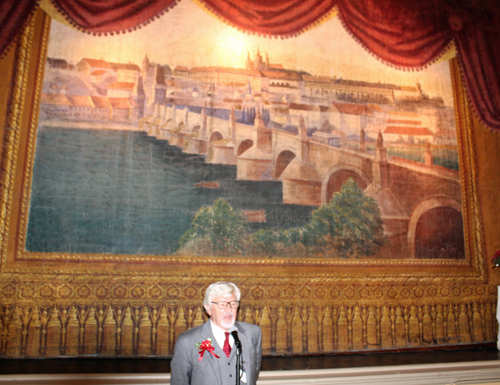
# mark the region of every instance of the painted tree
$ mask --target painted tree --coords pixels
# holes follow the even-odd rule
[[[216,199],[211,207],[201,207],[192,220],[190,229],[184,233],[179,242],[182,247],[191,241],[198,239],[205,239],[209,241],[213,250],[220,252],[225,251],[238,250],[244,255],[243,242],[245,232],[246,234],[245,218],[241,211],[232,208],[230,204],[223,198]]]
[[[270,229],[260,229],[252,234],[251,240],[256,250],[263,253],[271,255],[272,254],[276,254],[279,241],[279,233]]]
[[[261,229],[253,233],[250,238],[254,248],[258,253],[262,253],[268,256],[280,254],[283,254],[287,256],[303,256],[299,253],[297,253],[297,246],[302,246],[302,229],[296,228],[292,228],[290,229],[281,229],[277,230],[267,229]]]
[[[376,200],[366,195],[357,185],[351,177],[343,185],[340,192],[335,193],[331,201],[313,212],[311,220],[304,229],[302,242],[308,247],[326,253],[332,252],[342,257],[370,255],[377,253],[386,241],[383,231],[380,209]]]

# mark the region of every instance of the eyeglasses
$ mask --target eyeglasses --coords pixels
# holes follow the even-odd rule
[[[220,302],[211,302],[212,304],[216,304],[218,309],[222,310],[226,309],[228,305],[229,305],[231,309],[235,309],[239,307],[239,301],[235,301],[227,302],[222,301]]]

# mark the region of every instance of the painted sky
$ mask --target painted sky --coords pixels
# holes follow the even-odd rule
[[[191,0],[182,0],[179,4],[154,22],[132,33],[109,36],[92,36],[75,30],[54,20],[52,23],[48,57],[63,58],[75,64],[84,57],[107,60],[114,62],[130,62],[140,65],[145,54],[154,62],[170,65],[173,69],[176,65],[189,66],[222,66],[243,68],[248,51],[253,56],[259,48],[262,54],[268,53],[270,63],[280,63],[286,68],[306,71],[314,75],[341,77],[347,79],[415,86],[417,82],[421,83],[424,91],[430,96],[442,96],[447,106],[453,106],[449,65],[447,61],[439,62],[422,71],[402,71],[386,66],[364,50],[345,30],[336,16],[295,38],[281,39],[258,37],[243,33],[223,23]]]

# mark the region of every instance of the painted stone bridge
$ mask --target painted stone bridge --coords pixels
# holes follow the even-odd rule
[[[381,136],[377,140],[375,151],[367,152],[362,138],[358,150],[332,146],[312,140],[307,134],[307,130],[302,119],[297,134],[281,130],[267,128],[258,112],[253,126],[236,122],[234,110],[229,114],[229,121],[208,115],[205,106],[200,113],[191,112],[188,108],[178,109],[174,107],[165,106],[150,117],[140,121],[140,129],[157,138],[169,141],[170,145],[182,147],[184,152],[206,155],[206,162],[237,166],[237,178],[243,180],[267,181],[280,180],[283,185],[283,203],[291,204],[319,206],[327,203],[348,178],[352,178],[365,193],[377,200],[380,206],[385,232],[391,241],[385,253],[388,257],[401,258],[401,252],[409,258],[464,258],[461,207],[461,193],[459,173],[433,164],[433,157],[428,147],[425,153],[425,163],[415,162],[397,158],[389,158]],[[444,234],[436,237],[436,228]],[[437,238],[441,239],[441,244],[436,244]],[[429,247],[435,251],[429,254]]]

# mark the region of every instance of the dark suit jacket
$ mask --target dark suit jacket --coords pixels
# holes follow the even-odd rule
[[[200,355],[195,345],[211,337],[214,348],[217,344],[209,321],[204,324],[186,331],[179,335],[174,350],[174,356],[171,362],[171,377],[170,384],[175,385],[221,385],[221,376],[218,359],[208,352],[205,352],[201,361],[198,361]],[[259,327],[252,324],[241,322],[236,322],[235,325],[238,330],[238,335],[242,345],[243,364],[246,374],[247,380],[246,385],[255,385],[260,371],[262,355],[262,342],[261,331]]]

